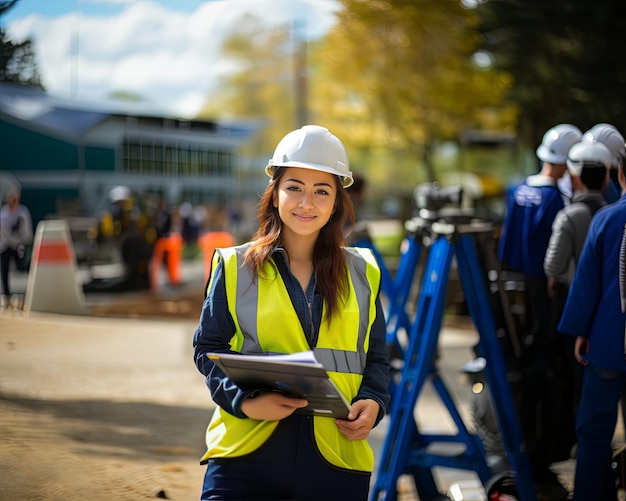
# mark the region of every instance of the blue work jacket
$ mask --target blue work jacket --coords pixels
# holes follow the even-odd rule
[[[589,350],[585,357],[590,363],[611,370],[626,371],[625,346],[625,335],[626,315],[621,311],[619,281],[619,254],[626,218],[626,197],[622,196],[620,200],[599,210],[592,220],[562,316],[557,330],[565,335],[589,337]]]
[[[564,208],[563,196],[559,190],[555,179],[542,175],[528,176],[526,181],[519,185],[508,199],[507,210],[499,243],[498,254],[499,260],[511,269],[535,278],[545,278],[544,267],[544,259],[552,232],[552,226],[557,213]]]

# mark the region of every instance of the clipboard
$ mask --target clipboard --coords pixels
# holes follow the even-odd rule
[[[312,351],[291,354],[269,355],[249,355],[225,353],[207,353],[207,357],[221,368],[225,375],[242,389],[247,390],[266,390],[280,392],[290,396],[294,396],[307,399],[310,404],[306,407],[295,411],[295,413],[336,418],[341,419],[346,419],[351,408],[350,404],[329,377],[324,368],[316,359]]]

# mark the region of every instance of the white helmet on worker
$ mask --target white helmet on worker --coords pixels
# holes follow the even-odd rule
[[[129,187],[125,186],[116,186],[110,190],[109,194],[109,198],[112,203],[127,201],[132,199],[132,193]]]
[[[277,167],[294,167],[312,169],[340,176],[344,189],[353,184],[353,178],[349,168],[347,153],[344,146],[339,139],[323,127],[315,125],[306,125],[287,134],[278,144],[271,159],[265,169],[267,175],[273,178]]]
[[[611,153],[612,161],[612,166],[619,167],[626,156],[625,142],[624,138],[618,130],[613,125],[605,123],[600,123],[595,125],[583,135],[583,141],[589,142],[596,141],[605,145]]]
[[[582,172],[583,167],[594,167],[601,166],[608,170],[611,166],[612,162],[612,156],[610,151],[603,143],[596,141],[581,141],[570,148],[567,160],[567,166],[569,171],[572,176],[580,176]]]
[[[541,143],[536,151],[537,157],[544,162],[555,164],[565,164],[566,162],[569,149],[575,144],[581,140],[582,132],[576,126],[569,124],[559,124],[549,129],[544,135]]]

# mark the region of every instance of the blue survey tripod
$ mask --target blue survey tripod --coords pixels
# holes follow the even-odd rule
[[[392,360],[392,376],[389,388],[391,396],[395,393],[396,383],[394,361],[398,356],[403,361],[405,348],[402,342],[402,337],[407,337],[411,327],[411,320],[406,308],[417,271],[421,254],[422,224],[412,219],[405,224],[409,233],[402,243],[402,250],[396,271],[393,276],[387,267],[384,258],[374,244],[367,230],[358,232],[354,246],[369,248],[372,252],[381,270],[381,289],[383,294],[387,299],[387,308],[385,312],[386,326],[386,340]]]
[[[479,335],[477,347],[478,354],[488,360],[485,370],[485,376],[492,395],[498,425],[515,485],[517,499],[521,501],[536,501],[534,486],[514,401],[509,385],[485,284],[486,279],[477,256],[473,234],[492,230],[491,223],[476,222],[466,215],[449,213],[446,217],[427,220],[427,231],[421,230],[430,247],[422,282],[415,316],[411,326],[400,379],[393,391],[388,432],[384,442],[371,501],[394,501],[398,498],[396,488],[399,475],[408,474],[413,476],[420,501],[449,499],[438,490],[431,469],[436,466],[475,471],[483,485],[487,486],[493,478],[481,439],[468,431],[436,367],[438,337],[442,324],[446,291],[452,259],[455,255],[462,288],[469,312]],[[420,431],[414,417],[414,410],[421,391],[427,381],[430,381],[450,414],[458,430],[454,435],[430,435]],[[437,443],[464,444],[463,452],[454,456],[439,455],[428,450],[430,446]]]

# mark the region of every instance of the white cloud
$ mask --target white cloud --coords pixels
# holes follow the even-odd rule
[[[251,13],[266,21],[268,27],[295,22],[304,23],[306,36],[313,38],[321,35],[332,25],[337,4],[332,0],[237,0],[204,2],[193,12],[183,12],[169,9],[153,1],[131,2],[114,16],[91,16],[74,12],[48,19],[36,13],[14,21],[7,27],[8,35],[16,42],[29,38],[34,41],[39,67],[44,84],[50,93],[64,97],[74,97],[82,99],[102,99],[117,91],[133,92],[152,102],[161,109],[180,116],[189,116],[197,112],[207,94],[223,71],[231,66],[219,54],[221,42],[244,13]]]

